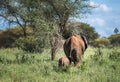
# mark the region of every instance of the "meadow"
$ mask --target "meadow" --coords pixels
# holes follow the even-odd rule
[[[16,48],[0,49],[0,82],[120,82],[120,48],[113,48],[109,49],[105,48],[97,48],[89,47],[84,54],[83,62],[82,62],[80,67],[79,68],[75,68],[73,64],[71,66],[64,68],[59,68],[58,65],[58,59],[63,56],[64,56],[64,51],[63,53],[62,49],[57,53],[56,58],[54,61],[51,61],[50,49],[43,50],[45,51],[42,53],[31,53],[25,52]]]

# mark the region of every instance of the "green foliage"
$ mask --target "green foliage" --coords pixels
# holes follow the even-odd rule
[[[23,30],[25,36],[26,35],[25,32],[26,34],[25,30],[27,25],[36,26],[35,22],[34,17],[39,17],[43,18],[42,17],[46,19],[47,21],[52,22],[56,22],[57,25],[61,27],[58,29],[62,29],[62,25],[64,29],[67,22],[70,17],[77,17],[87,13],[89,13],[90,9],[92,8],[89,4],[89,0],[79,0],[75,1],[67,0],[60,0],[62,1],[56,0],[33,0],[35,1],[29,0],[25,1],[19,0],[10,0],[6,1],[1,1],[0,5],[0,9],[1,8],[3,12],[0,12],[0,16],[1,16],[6,19],[9,23],[14,24],[14,23],[18,24]],[[17,6],[16,4],[17,2]],[[39,20],[41,20],[40,18]]]
[[[70,36],[74,35],[74,33],[73,35],[70,29],[70,28],[67,27],[64,31],[62,35],[65,39],[69,38]]]
[[[103,65],[105,63],[104,60],[103,56],[104,58],[103,53],[103,52],[101,48],[98,48],[95,52],[95,54],[90,56],[92,57],[91,58],[94,62],[100,64],[98,65]]]
[[[18,54],[14,55],[16,56],[16,60],[15,58],[14,63],[22,64],[23,63],[29,63],[27,64],[32,63],[35,61],[35,56],[34,55],[26,54],[22,53],[24,54]]]
[[[111,60],[120,62],[120,51],[118,51],[115,47],[113,50],[109,55],[109,59]]]
[[[85,24],[83,23],[82,22],[80,26],[78,26],[80,29],[81,33],[79,33],[83,35],[87,37],[85,38],[87,38],[89,43],[92,45],[94,40],[97,38],[99,38],[99,34],[95,31],[94,27],[93,27],[86,23]]]
[[[111,45],[116,46],[120,46],[120,34],[115,34],[113,35],[112,35],[109,37],[108,38],[110,41]]]
[[[19,48],[25,51],[30,52],[42,52],[44,47],[45,46],[41,43],[43,42],[39,42],[38,38],[36,38],[32,36],[27,36],[29,37],[22,37],[15,41],[14,45]]]
[[[103,56],[103,52],[102,54],[101,48],[98,48],[95,52],[95,54],[90,57],[95,61],[99,61],[100,59],[100,62]]]
[[[15,40],[19,37],[20,37],[20,35],[22,34],[18,33],[17,29],[12,29],[14,30],[10,29],[7,29],[9,30],[3,31],[0,33],[0,47],[6,47],[4,48],[8,47],[12,47],[12,42],[13,44]],[[15,32],[16,32],[16,33],[15,34]]]
[[[64,52],[62,52],[62,50],[59,52],[57,57],[55,61],[51,61],[50,58],[50,51],[51,50],[47,49],[42,53],[27,53],[17,49],[0,49],[0,58],[3,58],[7,60],[11,61],[11,63],[6,62],[0,62],[0,81],[3,82],[17,81],[20,82],[59,82],[98,82],[108,82],[106,81],[113,82],[119,82],[120,80],[120,75],[119,77],[120,71],[120,65],[119,61],[113,60],[109,58],[110,53],[111,53],[115,50],[111,49],[102,49],[102,47],[99,51],[99,49],[89,47],[85,52],[83,62],[81,62],[81,64],[80,68],[77,68],[73,67],[74,65],[69,66],[71,67],[65,68],[59,68],[58,65],[58,59],[62,56],[61,53],[64,54]],[[95,59],[91,58],[91,55],[98,55],[94,57],[98,57],[98,60],[93,60]],[[120,49],[120,48],[116,48],[117,50],[118,53]],[[115,52],[114,54],[116,54]]]
[[[56,27],[50,24],[49,21],[47,24],[45,20],[38,20],[41,18],[39,17],[36,18],[35,16],[34,20],[36,21],[36,27],[32,28],[33,30],[33,35],[32,36],[22,37],[17,40],[16,39],[15,45],[25,51],[32,52],[41,52],[46,48],[50,48],[51,44],[50,46],[51,39],[52,40],[54,35],[56,31],[55,27],[56,29]]]
[[[93,43],[95,44],[93,44],[95,48],[96,47],[109,47],[110,46],[110,42],[109,39],[105,38],[97,38],[99,39],[95,39]]]
[[[55,23],[52,23],[38,16],[38,17],[35,18],[36,25],[35,23],[36,27],[32,29],[34,29],[33,32],[34,30],[34,35],[38,40],[39,44],[40,42],[43,48],[50,48],[51,46],[50,42],[51,42],[57,33],[57,25],[56,27]],[[43,20],[38,20],[41,19]]]
[[[92,44],[94,40],[95,39],[99,37],[99,35],[95,30],[95,29],[88,24],[84,23],[76,22],[72,22],[74,23],[69,22],[64,32],[63,31],[63,35],[66,39],[67,38],[72,35],[77,34],[83,35],[87,38],[88,42],[92,45]]]
[[[4,31],[1,31],[0,36],[0,48],[3,47],[3,48],[14,47],[13,45],[16,40],[20,37],[24,36],[23,35],[22,29],[18,27],[13,27],[15,28],[11,28]],[[26,33],[27,31],[27,35],[31,35],[32,34],[32,30],[29,28],[27,28]]]
[[[83,61],[80,67],[81,71],[86,71],[88,67],[88,65],[86,61]]]
[[[85,3],[89,1],[87,0],[79,0],[75,1],[67,0],[68,1],[64,0],[60,0],[62,1],[57,0],[53,0],[51,1],[47,1],[52,7],[58,9],[54,11],[56,12],[56,14],[66,15],[64,14],[72,16],[71,15],[73,15],[73,16],[78,15],[79,11],[80,12],[82,13],[80,14],[85,13],[87,12],[87,8],[88,10],[91,6],[90,7],[88,3]],[[68,9],[70,10],[67,10]]]

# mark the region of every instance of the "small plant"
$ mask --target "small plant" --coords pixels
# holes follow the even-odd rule
[[[70,66],[62,67],[57,66],[53,65],[53,70],[54,70],[59,73],[70,72]]]
[[[99,65],[103,65],[107,63],[103,56],[104,56],[104,54],[101,48],[98,48],[94,55],[91,56],[91,60],[92,59],[94,63],[98,63]]]
[[[83,61],[81,66],[80,67],[81,70],[83,71],[87,69],[88,65],[85,61]]]
[[[2,57],[1,55],[0,59],[0,63],[5,64],[11,64],[12,62],[12,60],[5,58],[7,57]]]
[[[17,54],[15,55],[16,57],[15,63],[16,61],[18,64],[22,63],[26,63],[26,62],[30,63],[34,62],[35,55],[34,57],[34,55],[26,54]]]
[[[101,50],[101,48],[98,48],[94,55],[91,56],[91,58],[95,61],[100,61],[102,58],[103,54]]]
[[[115,50],[111,52],[109,56],[109,59],[115,61],[120,61],[120,52],[119,52]]]

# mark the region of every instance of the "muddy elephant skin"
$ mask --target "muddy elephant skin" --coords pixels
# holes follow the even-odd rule
[[[66,57],[61,57],[59,60],[59,67],[64,67],[69,66],[70,62],[68,58]]]
[[[83,55],[88,46],[88,45],[87,41],[85,37],[80,35],[74,35],[72,36],[66,40],[63,47],[64,47],[64,51],[66,55],[69,59],[70,62],[74,62],[74,64],[76,67],[80,66],[80,63],[82,60]]]

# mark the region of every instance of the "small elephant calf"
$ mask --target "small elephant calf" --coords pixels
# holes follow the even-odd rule
[[[70,64],[70,60],[66,57],[61,57],[59,60],[59,67],[63,66],[64,67],[68,66]]]

